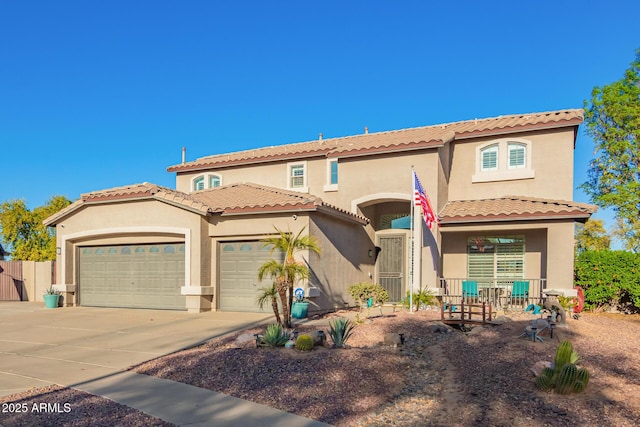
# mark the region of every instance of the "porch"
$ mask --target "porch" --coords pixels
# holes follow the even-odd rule
[[[541,304],[543,300],[543,293],[546,288],[546,279],[542,278],[525,279],[519,278],[440,278],[440,284],[442,303],[454,304],[467,303],[490,303],[494,307],[517,306],[525,307],[530,304]]]

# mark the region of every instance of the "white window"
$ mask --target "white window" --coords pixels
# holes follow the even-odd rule
[[[212,174],[206,174],[204,175],[199,175],[192,179],[192,191],[200,191],[206,189],[218,187],[222,185],[222,178],[220,175]]]
[[[198,176],[200,177],[196,177],[193,181],[193,191],[199,191],[204,189],[205,181],[204,176]]]
[[[511,138],[507,139],[495,140],[483,144],[476,147],[476,162],[475,173],[472,177],[472,182],[477,183],[481,182],[502,181],[530,179],[535,177],[531,159],[532,155],[532,150],[531,141],[518,138]]]
[[[213,188],[221,186],[222,181],[220,176],[218,175],[209,175],[209,188]]]
[[[526,167],[526,145],[519,143],[512,142],[508,144],[508,165],[509,169],[523,168]]]
[[[492,279],[498,279],[498,282],[513,279],[520,279],[525,277],[525,240],[524,236],[475,236],[468,238],[467,244],[468,248],[467,277],[477,280],[480,282],[492,283]]]
[[[331,158],[327,159],[326,178],[326,183],[324,186],[324,192],[333,191],[338,191],[338,159]]]
[[[481,152],[481,160],[482,164],[481,169],[483,171],[493,171],[498,170],[498,157],[499,147],[497,144],[484,148]]]
[[[337,159],[335,160],[330,161],[330,184],[335,185],[339,184],[338,183],[338,163]]]
[[[299,162],[291,163],[287,164],[287,183],[288,189],[290,189],[302,192],[308,192],[307,181],[307,161]]]

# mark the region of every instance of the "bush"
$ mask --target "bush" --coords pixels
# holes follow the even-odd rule
[[[412,299],[413,304],[416,312],[422,307],[425,307],[434,304],[436,300],[434,295],[430,293],[427,289],[422,289],[418,292],[413,294]],[[410,298],[410,291],[407,290],[406,297],[403,301],[403,306],[409,310]]]
[[[355,325],[345,318],[336,318],[334,322],[329,322],[330,329],[329,331],[329,335],[333,342],[335,348],[343,348],[348,340],[352,334]]]
[[[373,298],[374,304],[385,304],[389,299],[389,295],[386,289],[381,286],[382,285],[365,282],[350,285],[347,290],[361,308],[364,306],[369,298]]]
[[[277,324],[269,324],[265,333],[261,340],[262,345],[274,347],[284,346],[289,339],[289,334],[285,332],[281,325]]]
[[[594,310],[604,309],[610,306],[624,311],[633,312],[640,312],[640,255],[631,252],[602,250],[603,251],[585,251],[579,254],[575,263],[575,284],[583,288],[585,295],[585,309]]]

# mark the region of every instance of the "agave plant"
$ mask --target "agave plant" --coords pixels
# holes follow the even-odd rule
[[[284,346],[289,339],[289,334],[283,329],[281,325],[276,323],[268,325],[265,333],[262,337],[261,344],[272,347],[279,347]]]
[[[338,318],[334,321],[329,323],[330,328],[329,335],[333,342],[335,348],[343,348],[348,340],[351,336],[353,332],[355,326],[352,322],[345,318]]]

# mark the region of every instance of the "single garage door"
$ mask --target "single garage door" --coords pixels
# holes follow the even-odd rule
[[[228,311],[261,312],[256,302],[261,287],[270,287],[272,283],[272,278],[265,278],[259,282],[257,275],[258,269],[264,262],[275,257],[279,260],[283,259],[282,254],[274,252],[273,257],[269,254],[271,248],[264,248],[261,241],[243,241],[241,242],[224,242],[220,244],[220,283],[219,304],[221,310]],[[271,311],[271,305],[265,306],[264,311]]]
[[[186,298],[180,294],[180,287],[184,285],[185,269],[185,249],[183,243],[124,245],[81,247],[79,251],[79,305],[88,306],[186,310]]]

